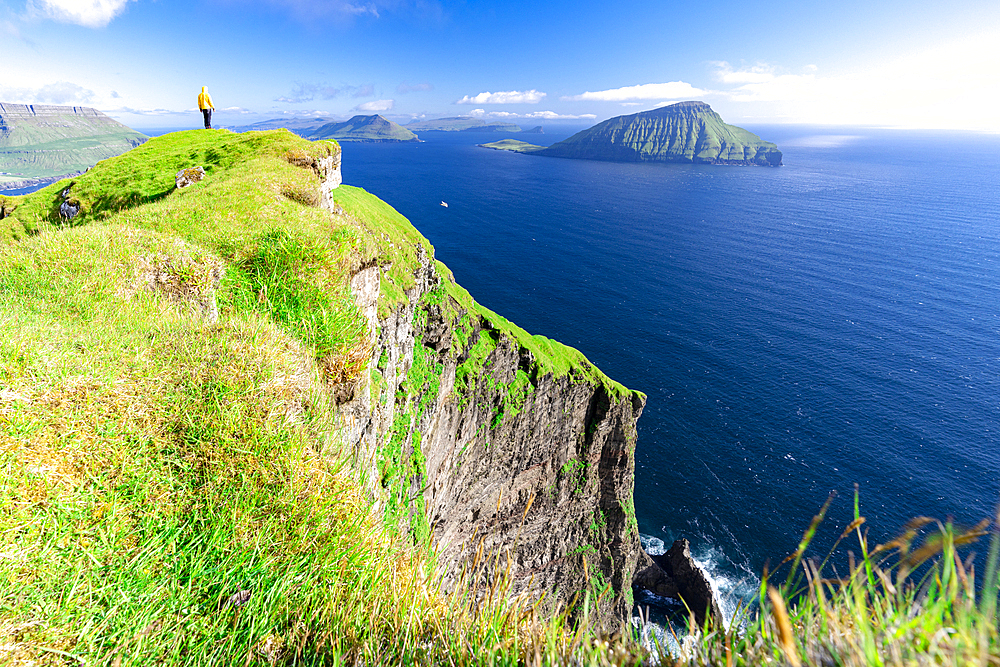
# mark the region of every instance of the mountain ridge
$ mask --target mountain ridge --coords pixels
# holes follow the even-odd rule
[[[101,160],[119,155],[143,143],[148,137],[118,122],[94,108],[81,106],[29,105],[2,102],[0,106],[0,189],[12,189],[46,181],[85,170]]]
[[[665,162],[738,165],[782,166],[782,153],[775,145],[742,128],[727,124],[708,104],[698,101],[687,101],[633,114],[614,117],[548,147],[533,146],[524,142],[483,144],[483,147],[555,157],[623,162]]]
[[[378,114],[372,115],[362,115],[358,114],[343,122],[330,122],[315,129],[305,137],[311,140],[334,139],[339,141],[373,143],[388,143],[411,142],[419,141],[417,135],[408,129]]]

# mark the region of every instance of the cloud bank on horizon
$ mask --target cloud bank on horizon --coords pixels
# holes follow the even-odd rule
[[[194,106],[190,98],[206,83],[224,103],[219,116],[347,116],[357,112],[386,113],[399,120],[454,115],[453,105],[468,106],[472,117],[550,122],[592,121],[690,99],[707,101],[729,122],[832,124],[1000,131],[1000,74],[994,48],[1000,22],[1000,4],[986,0],[956,0],[947,9],[889,0],[875,9],[861,0],[846,0],[844,7],[803,9],[796,19],[780,8],[749,8],[736,0],[709,7],[673,7],[641,0],[651,19],[709,19],[718,33],[711,43],[686,35],[613,44],[598,53],[590,46],[612,29],[632,24],[628,17],[606,15],[597,0],[580,0],[575,24],[539,4],[516,0],[504,10],[512,19],[454,0],[171,0],[0,0],[0,61],[9,64],[0,80],[0,102],[92,105],[133,123],[146,117],[185,117]],[[780,41],[735,39],[764,27],[783,37]],[[850,5],[870,12],[865,22],[854,18]],[[912,10],[899,19],[898,8]]]
[[[669,100],[688,99],[705,95],[706,91],[694,87],[690,84],[682,81],[675,81],[666,83],[650,83],[594,92],[585,92],[577,95],[563,96],[563,101],[598,101],[625,102],[639,100]]]

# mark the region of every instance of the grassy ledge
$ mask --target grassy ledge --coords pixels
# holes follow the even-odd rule
[[[417,269],[432,256],[430,246],[402,216],[364,191],[344,186],[335,191],[344,216],[321,209],[317,174],[298,165],[336,152],[335,142],[309,143],[283,131],[236,135],[223,131],[193,131],[159,137],[72,180],[0,202],[0,663],[14,665],[228,665],[239,664],[638,665],[650,658],[629,633],[605,638],[558,615],[547,619],[509,593],[511,582],[500,574],[481,597],[460,586],[447,595],[427,568],[434,557],[373,513],[371,495],[359,486],[336,437],[332,387],[365,371],[377,381],[379,368],[364,368],[371,342],[346,282],[358,268],[377,265],[383,274],[382,313],[406,299]],[[996,623],[998,537],[995,525],[966,530],[917,520],[893,544],[869,546],[859,514],[845,535],[857,536],[859,555],[842,575],[804,555],[819,521],[810,527],[782,585],[765,585],[743,628],[695,633],[678,656],[663,655],[663,664],[883,665],[1000,663]],[[440,264],[443,294],[460,306],[455,317],[476,315],[532,353],[544,372],[599,381],[616,397],[626,393],[572,349],[529,334],[475,303]],[[431,396],[439,371],[419,352],[408,390]],[[994,533],[982,573],[964,550],[988,529]],[[208,177],[180,192],[172,187],[176,171],[202,165]],[[418,470],[424,461],[388,452],[380,463],[385,469]],[[527,385],[515,377],[502,409],[516,411]],[[469,581],[476,581],[495,556],[481,553],[469,566]],[[64,200],[80,208],[70,221],[58,216]],[[407,419],[418,420],[426,406],[416,400]],[[591,530],[600,531],[603,516],[594,515]]]
[[[640,652],[634,644],[611,647],[506,598],[509,581],[495,580],[488,601],[462,590],[444,595],[425,565],[432,556],[386,526],[338,450],[330,387],[363,371],[370,344],[365,323],[349,292],[348,277],[361,266],[378,263],[389,277],[382,307],[401,299],[429,245],[396,211],[362,191],[344,187],[337,197],[349,214],[336,217],[318,207],[319,177],[296,163],[337,150],[335,142],[308,143],[282,131],[236,135],[221,130],[170,134],[29,196],[4,199],[0,235],[0,663],[17,665],[94,664],[517,664],[577,659],[589,664],[635,661]],[[173,189],[175,172],[200,164],[208,177],[184,190]],[[58,216],[60,203],[70,200],[81,212],[69,221]],[[385,465],[422,465],[416,460]]]

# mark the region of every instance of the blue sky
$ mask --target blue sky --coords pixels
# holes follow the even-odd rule
[[[357,113],[380,113],[397,121],[460,115],[506,120],[525,125],[560,123],[581,125],[686,99],[705,100],[729,122],[739,124],[795,123],[1000,131],[1000,3],[995,0],[907,0],[777,1],[638,2],[613,4],[591,0],[507,3],[440,0],[55,0],[0,0],[0,102],[91,105],[135,127],[197,127],[196,96],[202,85],[210,87],[221,124],[238,125],[269,118],[318,115],[346,118]]]

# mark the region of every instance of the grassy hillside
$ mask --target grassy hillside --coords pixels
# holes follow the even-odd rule
[[[488,601],[459,590],[441,594],[424,550],[391,537],[352,472],[349,453],[339,451],[338,424],[330,409],[330,386],[361,371],[368,333],[345,280],[361,264],[387,266],[386,307],[412,283],[418,248],[430,246],[402,216],[365,191],[344,186],[336,191],[344,216],[317,209],[319,181],[307,161],[339,149],[334,142],[306,142],[285,131],[236,135],[223,131],[194,131],[162,136],[121,157],[103,162],[85,175],[8,202],[0,226],[0,647],[2,664],[94,664],[397,663],[516,664],[527,656],[577,657],[596,665],[609,655],[594,637],[578,636],[503,598],[507,583],[495,579]],[[174,173],[196,163],[206,167],[207,179],[184,190],[173,189]],[[68,223],[55,213],[66,187],[82,212]],[[205,303],[215,298],[219,319],[207,317]]]
[[[529,153],[544,150],[545,147],[513,139],[505,139],[480,145],[483,147],[498,150],[503,150],[521,153]]]
[[[772,166],[781,166],[782,154],[775,145],[742,128],[728,124],[705,103],[688,101],[674,104],[656,109],[609,119],[553,145],[537,153],[544,156],[629,162],[667,162]]]
[[[350,142],[412,142],[419,141],[417,135],[396,123],[376,114],[377,115],[357,115],[344,122],[333,122],[325,124],[309,132],[307,136],[312,140],[327,139]]]
[[[85,170],[100,160],[122,154],[143,142],[147,137],[93,109],[78,107],[64,107],[41,105],[0,104],[0,187],[14,187],[22,179],[54,177]]]
[[[538,616],[533,608],[505,598],[508,582],[500,576],[479,597],[461,586],[445,595],[429,566],[432,554],[385,531],[372,497],[357,483],[349,453],[341,450],[330,387],[362,371],[368,333],[345,282],[357,266],[385,266],[382,309],[391,308],[413,282],[412,269],[429,243],[391,207],[360,189],[343,186],[335,191],[343,216],[319,209],[319,181],[309,162],[339,149],[334,142],[307,142],[284,130],[242,134],[202,130],[161,136],[70,181],[0,204],[0,663],[15,665],[447,664],[452,665],[639,664],[645,655],[626,632],[609,638]],[[837,573],[804,554],[819,518],[773,588],[762,586],[759,609],[748,616],[746,628],[704,633],[666,664],[761,665],[995,664],[1000,663],[996,627],[996,539],[985,562],[956,556],[984,532],[916,522],[896,542],[880,547],[866,543],[860,514],[844,535],[856,538],[854,566]],[[578,352],[527,334],[482,308],[495,327],[520,337],[553,373],[586,363]],[[177,170],[201,164],[207,179],[179,192],[172,187]],[[57,212],[65,189],[82,212],[65,222]],[[445,289],[468,308],[480,308],[450,280]],[[469,564],[469,579],[495,554],[485,553]]]

